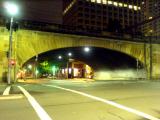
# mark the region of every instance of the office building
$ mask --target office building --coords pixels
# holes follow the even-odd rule
[[[128,28],[135,25],[140,22],[141,22],[142,18],[141,12],[142,0],[67,0],[67,2],[65,1],[63,1],[63,24],[68,25],[72,25],[76,26],[77,29],[90,30],[96,30],[116,32],[122,32],[122,31],[126,32],[130,31],[126,28]]]
[[[147,23],[146,22],[143,26],[143,30],[142,28],[144,34],[147,36],[151,36],[149,35],[155,36],[159,36],[160,34],[160,16],[159,18],[160,14],[160,1],[158,0],[147,0],[143,1],[143,6],[142,8],[144,15],[143,21],[152,21]]]

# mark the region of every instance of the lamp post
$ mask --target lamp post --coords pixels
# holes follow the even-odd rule
[[[34,75],[35,73],[35,79],[37,79],[38,69],[37,70],[38,64],[38,55],[37,53],[35,60],[35,70]]]
[[[11,82],[11,70],[12,66],[10,62],[12,57],[12,41],[13,27],[13,23],[14,17],[18,12],[18,6],[16,4],[7,2],[6,4],[5,2],[5,7],[8,13],[11,17],[10,22],[10,26],[9,41],[9,48],[8,63],[8,78],[7,81],[9,85]]]
[[[67,80],[69,77],[69,66],[70,58],[72,55],[72,53],[70,51],[68,54],[69,59],[68,57],[67,62]]]
[[[66,62],[66,70],[67,68],[66,73],[66,77],[68,80],[69,76],[69,66],[70,58],[72,57],[72,53],[70,52],[68,53],[67,54],[67,60],[65,56],[64,59]],[[59,61],[60,60],[63,58],[60,54],[58,57]]]

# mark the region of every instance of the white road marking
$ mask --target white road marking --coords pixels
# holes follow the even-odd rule
[[[23,87],[19,86],[18,87],[23,93],[25,95],[32,106],[41,120],[52,120],[52,119],[48,114],[40,105],[34,98],[34,97],[31,96]]]
[[[4,90],[3,95],[9,95],[9,94],[11,87],[12,86],[9,86]]]
[[[10,95],[0,96],[0,100],[8,100],[21,99],[23,98],[23,95],[21,94],[17,95]]]
[[[89,94],[74,90],[66,88],[65,88],[58,86],[48,85],[44,85],[47,86],[52,87],[67,91],[82,95],[83,96],[85,96],[98,101],[111,105],[118,108],[122,109],[131,113],[133,113],[141,117],[151,120],[160,120],[160,119],[145,113],[131,108],[125,106],[114,102],[112,101],[101,98],[91,95],[89,95]]]

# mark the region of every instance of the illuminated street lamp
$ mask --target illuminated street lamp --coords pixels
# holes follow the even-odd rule
[[[90,50],[90,48],[89,47],[85,47],[84,50],[85,52],[89,52]]]
[[[69,51],[68,56],[71,57],[72,55],[71,51],[70,53]]]
[[[62,58],[62,56],[57,56],[59,57],[57,58],[61,60]]]
[[[32,65],[29,64],[28,67],[31,71],[32,68]]]
[[[17,5],[13,3],[9,2],[6,2],[4,7],[6,8],[7,12],[11,17],[10,23],[10,27],[9,42],[9,50],[8,61],[10,61],[12,56],[12,40],[13,26],[13,19],[15,15],[17,15],[19,9]],[[8,63],[8,80],[7,81],[9,85],[11,82],[11,67],[12,67],[10,63]]]
[[[73,54],[71,52],[67,53],[67,60],[65,56],[66,66],[66,70],[67,68],[66,73],[67,76],[66,76],[68,80],[68,75],[71,70],[70,68],[69,70],[69,66],[70,58],[71,58]],[[59,61],[60,60],[63,58],[60,54],[58,57]]]

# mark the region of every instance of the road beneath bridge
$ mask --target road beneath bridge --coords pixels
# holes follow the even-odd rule
[[[49,80],[42,82],[28,82],[18,83],[11,86],[11,88],[4,85],[6,84],[0,85],[1,94],[6,94],[0,96],[0,119],[7,120],[43,120],[90,120],[152,120],[160,120],[160,92],[160,84],[158,81],[154,82],[148,81],[78,81],[53,80],[47,81]]]

